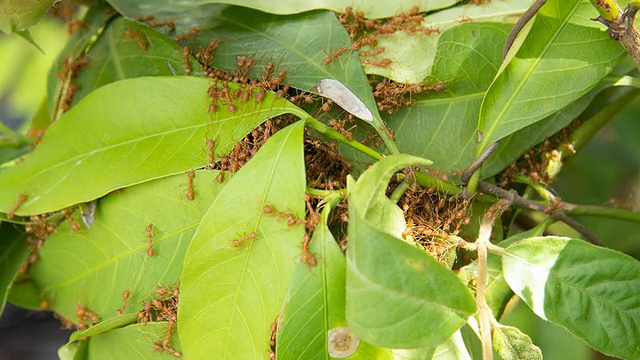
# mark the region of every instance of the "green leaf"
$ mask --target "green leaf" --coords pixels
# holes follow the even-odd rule
[[[344,255],[336,241],[327,227],[327,219],[332,206],[328,205],[323,209],[321,220],[315,230],[310,242],[309,249],[311,253],[317,261],[317,266],[313,266],[303,263],[299,263],[289,289],[277,333],[277,359],[325,359],[332,353],[328,351],[327,340],[327,335],[330,330],[339,326],[346,326],[345,311],[345,275],[346,263]],[[374,347],[361,341],[356,352],[348,358],[353,359],[393,359],[390,350]]]
[[[483,139],[478,149],[478,153],[490,144],[514,132],[538,121],[563,108],[589,91],[621,60],[624,50],[616,43],[611,41],[606,34],[596,28],[579,26],[571,23],[571,18],[581,7],[581,0],[549,0],[540,10],[526,38],[508,64],[504,65],[486,93],[480,112],[478,128],[483,134]]]
[[[26,234],[20,232],[8,223],[0,222],[0,314],[2,314],[8,297],[9,292],[21,266],[26,260],[32,249],[26,239]]]
[[[439,345],[436,349],[432,358],[432,360],[471,360],[471,357],[467,349],[462,337],[460,330],[458,330],[451,335],[445,342]]]
[[[386,1],[354,0],[347,1],[339,0],[326,0],[318,2],[283,1],[255,0],[230,0],[223,3],[235,5],[256,9],[269,13],[285,15],[306,12],[311,10],[322,9],[332,10],[336,12],[342,12],[348,7],[352,7],[354,12],[361,11],[368,18],[378,18],[391,17],[403,12],[407,12],[414,6],[418,6],[421,12],[431,11],[451,6],[457,3],[457,0],[438,0],[400,1],[390,2]],[[157,2],[153,0],[147,0],[132,2],[121,0],[110,1],[118,11],[125,14],[132,12],[150,8],[157,5]],[[165,9],[175,10],[184,8],[184,4],[177,4],[169,3],[164,5]],[[211,4],[218,4],[220,1],[205,0],[201,0],[196,3],[201,6]]]
[[[76,29],[66,41],[64,48],[60,51],[52,65],[47,80],[47,100],[50,111],[56,116],[62,91],[65,84],[60,78],[63,73],[63,64],[68,64],[69,59],[75,61],[90,52],[91,48],[96,42],[100,41],[101,36],[110,23],[118,14],[112,11],[106,10],[111,8],[107,2],[98,2],[87,10],[82,19],[83,25]],[[100,60],[97,58],[87,58],[90,60]],[[89,65],[86,69],[80,69],[80,73],[90,67]]]
[[[525,334],[521,332],[518,328],[499,324],[495,324],[492,328],[493,332],[493,346],[497,353],[505,360],[542,360],[542,353],[540,349],[532,343],[531,339]]]
[[[196,198],[191,202],[185,196],[188,185],[188,176],[184,174],[156,180],[122,190],[98,200],[95,221],[90,229],[82,228],[80,232],[72,232],[68,220],[61,224],[45,243],[40,252],[40,259],[31,265],[29,276],[44,298],[48,299],[53,310],[67,319],[77,323],[76,308],[78,304],[95,313],[103,320],[115,317],[117,309],[122,309],[124,315],[138,312],[141,302],[151,297],[159,284],[171,285],[178,282],[184,255],[190,240],[201,218],[223,185],[214,180],[218,171],[197,171],[193,183]],[[154,255],[150,257],[147,252],[149,245],[146,228],[151,223]],[[128,289],[131,295],[124,309],[122,293]],[[75,221],[82,223],[77,214]],[[106,291],[111,296],[104,296]]]
[[[475,303],[470,292],[454,273],[440,264],[426,253],[400,239],[402,211],[385,196],[387,185],[392,175],[398,170],[413,164],[429,164],[427,160],[406,155],[392,155],[381,160],[364,173],[355,185],[349,179],[349,239],[347,255],[347,321],[352,331],[363,340],[377,346],[395,348],[435,347],[443,342],[466,322],[468,317],[475,312]]]
[[[582,241],[556,237],[536,237],[517,242],[507,248],[507,253],[503,258],[503,268],[508,284],[527,304],[537,315],[563,327],[602,353],[623,358],[638,358],[640,354],[640,297],[635,290],[640,286],[640,263],[631,257],[612,250],[592,245]]]
[[[39,22],[43,17],[54,2],[54,0],[20,1],[9,0],[0,1],[0,31],[8,33],[25,30]]]
[[[73,105],[95,89],[115,81],[134,77],[172,75],[168,62],[178,74],[185,74],[185,58],[179,45],[161,33],[152,28],[124,18],[117,18],[111,22],[95,43],[91,47],[87,56],[90,61],[79,70],[75,83],[78,89],[73,96]],[[201,75],[200,66],[196,66],[197,62],[193,61],[189,63],[192,69],[191,74],[197,76]]]
[[[268,92],[262,103],[237,101],[235,113],[220,105],[216,113],[208,113],[209,103],[206,93],[212,82],[208,79],[185,76],[167,77],[144,77],[124,80],[106,85],[93,92],[50,127],[36,150],[21,163],[0,172],[0,211],[9,212],[15,205],[20,194],[27,194],[27,198],[15,213],[19,215],[35,214],[53,211],[78,203],[90,201],[116,189],[203,166],[209,163],[206,139],[211,138],[216,142],[215,159],[227,154],[240,139],[262,122],[271,117],[288,112],[301,113],[298,108]],[[229,83],[230,89],[236,89],[236,85]]]
[[[138,313],[130,313],[128,314],[123,314],[113,318],[108,319],[97,324],[96,325],[84,330],[78,330],[71,334],[69,341],[72,342],[81,340],[89,337],[98,335],[109,331],[115,329],[128,325],[132,324],[137,322],[138,318]]]
[[[160,358],[175,359],[173,355],[165,351],[158,353],[154,348],[153,343],[161,343],[166,336],[168,328],[168,323],[164,322],[151,322],[149,323],[132,325],[111,331],[92,337],[88,341],[88,348],[87,355],[84,359],[90,360],[95,359],[156,359]],[[174,335],[171,337],[170,346],[180,352],[180,343],[178,337]]]
[[[444,32],[440,37],[437,54],[433,68],[433,77],[445,82],[446,92],[429,94],[415,97],[411,107],[403,108],[386,118],[388,125],[395,131],[398,147],[401,151],[433,160],[435,169],[448,174],[451,170],[465,168],[475,157],[475,148],[477,139],[475,122],[478,116],[482,99],[500,65],[502,48],[510,29],[510,25],[491,23],[471,23],[463,24]]]
[[[345,258],[337,243],[328,228],[326,222],[331,207],[327,207],[323,210],[321,221],[317,226],[310,242],[309,249],[317,261],[317,266],[311,266],[301,262],[296,270],[289,289],[277,336],[277,358],[288,359],[298,358],[302,359],[327,358],[327,334],[330,328],[346,325],[345,314]]]
[[[82,360],[86,359],[86,355],[88,348],[88,341],[80,341],[78,342],[68,343],[62,346],[58,350],[58,356],[60,360]]]
[[[246,359],[266,356],[269,347],[270,327],[282,305],[301,253],[299,246],[304,234],[303,225],[288,226],[286,219],[262,212],[265,205],[303,220],[305,209],[305,179],[303,155],[303,138],[304,122],[300,121],[280,131],[270,138],[250,161],[238,171],[216,198],[204,217],[191,242],[185,259],[181,282],[180,310],[178,314],[179,332],[185,356],[203,358],[215,353],[218,358],[241,358]]]
[[[344,47],[350,48],[352,41],[333,12],[319,11],[287,16],[269,14],[247,8],[212,4],[206,5],[191,4],[185,7],[164,9],[160,14],[154,13],[148,8],[121,4],[124,15],[134,18],[154,14],[159,21],[171,19],[175,21],[176,33],[185,33],[196,27],[199,31],[195,38],[182,42],[194,48],[207,48],[212,39],[221,39],[211,61],[212,65],[232,73],[236,72],[238,63],[237,56],[242,55],[256,61],[248,76],[254,79],[260,79],[268,62],[276,65],[274,75],[281,70],[287,71],[287,76],[282,83],[317,94],[317,84],[319,80],[327,78],[338,80],[362,100],[375,117],[379,118],[376,106],[368,80],[356,52],[348,51],[329,64],[323,64],[323,60],[333,51]]]
[[[374,74],[383,76],[398,82],[421,83],[431,72],[432,66],[438,54],[436,50],[440,37],[450,29],[458,26],[467,21],[475,23],[493,21],[506,23],[514,21],[516,15],[523,13],[530,6],[531,0],[493,0],[480,6],[473,4],[463,4],[440,11],[427,14],[424,18],[422,25],[430,29],[438,30],[429,34],[421,33],[410,33],[399,31],[389,34],[382,34],[376,37],[377,43],[375,47],[363,47],[361,51],[372,53],[375,48],[385,48],[383,52],[377,56],[362,58],[374,62],[378,62],[385,58],[393,60],[391,66],[381,67],[363,63],[363,67],[368,74]],[[504,43],[495,46],[500,49]]]

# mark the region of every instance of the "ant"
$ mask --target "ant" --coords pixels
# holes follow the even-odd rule
[[[15,213],[19,208],[26,200],[28,196],[26,193],[20,193],[18,197],[17,201],[13,206],[11,210],[7,214],[7,220],[11,220],[15,217]]]
[[[364,59],[363,64],[365,64],[378,67],[388,67],[392,64],[392,60],[388,58],[385,58],[378,62],[369,60],[365,60]]]
[[[191,53],[191,49],[189,47],[185,46],[184,48],[183,46],[183,53],[184,59],[185,73],[186,75],[190,75],[192,71],[190,59],[189,57]]]
[[[329,65],[327,64],[331,63],[338,57],[348,49],[345,45],[337,50],[331,50],[331,54],[325,58],[324,58],[322,62],[325,65]]]
[[[305,234],[303,242],[301,244],[303,252],[301,256],[301,262],[307,264],[311,266],[316,266],[317,262],[315,258],[311,252],[309,250],[310,236],[307,234]]]
[[[123,304],[120,309],[119,308],[116,312],[117,315],[121,315],[127,305],[131,295],[131,293],[129,289],[127,289],[123,292],[122,296],[123,300]]]
[[[188,174],[188,190],[186,196],[188,200],[193,201],[195,198],[195,193],[193,187],[193,179],[195,176],[195,171],[191,170]]]
[[[91,327],[94,324],[98,323],[100,320],[98,316],[80,304],[78,303],[76,310],[76,315],[79,321],[78,327],[81,329],[85,329],[85,326]],[[90,320],[89,324],[87,324],[87,318],[91,319]]]
[[[157,252],[153,249],[153,233],[152,235],[153,226],[154,225],[151,224],[147,225],[146,230],[147,234],[146,234],[149,244],[147,248],[147,254],[149,257],[153,257]]]
[[[207,139],[206,141],[206,145],[208,150],[208,160],[209,164],[207,166],[208,169],[213,169],[215,164],[214,157],[215,141],[211,139]]]
[[[189,30],[188,33],[174,37],[174,41],[177,42],[185,40],[186,40],[195,36],[200,32],[200,29],[196,28],[193,28]]]
[[[78,223],[74,217],[72,217],[70,212],[66,210],[62,210],[61,213],[66,219],[70,222],[72,231],[76,232],[80,232],[82,230],[81,229]]]
[[[133,39],[134,40],[139,41],[138,44],[142,51],[147,51],[148,47],[146,42],[143,38],[143,36],[147,36],[143,29],[139,31],[141,32],[136,32],[132,30],[128,30],[125,32],[125,36],[126,36]]]
[[[257,235],[255,232],[254,232],[249,233],[249,234],[238,239],[233,240],[232,243],[233,246],[236,247],[240,246],[242,242],[243,242],[250,239],[255,239]]]

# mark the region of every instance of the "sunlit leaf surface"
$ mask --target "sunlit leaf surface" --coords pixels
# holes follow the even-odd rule
[[[266,205],[299,219],[304,219],[305,179],[303,157],[303,136],[304,122],[300,121],[276,133],[258,152],[228,183],[216,198],[201,222],[186,255],[181,280],[180,310],[178,316],[180,337],[185,356],[201,358],[214,354],[219,358],[262,358],[267,355],[271,333],[270,326],[281,308],[301,253],[300,245],[305,231],[302,224],[287,225],[287,220],[272,214],[262,213]]]
[[[640,294],[629,289],[637,289],[640,285],[640,263],[630,256],[608,249],[592,245],[583,241],[556,237],[538,237],[524,240],[507,247],[507,255],[503,257],[503,268],[506,280],[515,293],[519,295],[537,315],[563,327],[602,353],[622,358],[637,358],[640,354]]]
[[[237,101],[234,113],[221,105],[216,113],[208,113],[210,100],[207,96],[207,89],[213,84],[209,79],[187,76],[145,77],[124,80],[107,85],[94,91],[51,126],[34,152],[27,156],[24,162],[0,171],[0,211],[9,212],[24,193],[27,197],[15,214],[34,214],[57,210],[77,203],[91,200],[122,187],[204,166],[209,164],[206,140],[213,139],[216,144],[214,151],[216,160],[230,151],[236,142],[267,118],[298,109],[283,99],[276,99],[273,93],[268,92],[261,103],[251,99],[247,102]],[[232,90],[236,85],[228,84]]]

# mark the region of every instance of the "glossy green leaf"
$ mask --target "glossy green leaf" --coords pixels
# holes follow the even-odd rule
[[[10,224],[4,222],[0,222],[0,314],[2,314],[8,297],[9,292],[21,266],[26,260],[32,249],[32,248],[26,240],[26,234],[21,233]]]
[[[43,17],[55,1],[51,0],[21,1],[17,0],[5,0],[0,3],[0,31],[8,33],[25,30],[39,22]]]
[[[437,0],[399,1],[390,2],[386,1],[354,0],[347,1],[339,0],[317,0],[300,2],[295,0],[276,1],[262,0],[230,0],[223,3],[261,10],[265,12],[283,15],[300,13],[318,9],[323,9],[332,10],[336,12],[342,12],[348,7],[353,8],[353,11],[361,11],[368,18],[378,18],[391,17],[403,12],[407,12],[414,6],[418,6],[421,11],[431,11],[451,6],[458,2],[457,0]],[[152,0],[129,2],[120,0],[110,2],[120,11],[126,14],[138,8],[141,9],[152,8],[157,4]],[[173,4],[165,4],[164,9],[170,11],[184,9],[184,4]],[[209,4],[217,4],[221,1],[204,0],[194,2],[201,6]]]
[[[346,326],[345,311],[345,257],[336,241],[327,227],[326,223],[329,215],[330,205],[323,209],[321,222],[317,225],[308,248],[317,261],[317,266],[311,266],[302,262],[298,265],[288,292],[283,313],[278,327],[276,353],[278,359],[325,359],[331,354],[328,350],[327,337],[329,330],[339,326]],[[348,358],[353,359],[393,359],[391,352],[387,349],[376,348],[366,343],[361,341],[355,353]]]
[[[170,286],[178,282],[186,249],[193,234],[204,213],[224,185],[214,181],[218,171],[197,171],[193,183],[196,198],[190,202],[186,197],[189,176],[183,174],[161,179],[130,187],[104,197],[98,201],[95,222],[89,230],[82,225],[81,232],[73,232],[68,221],[63,222],[46,242],[40,252],[40,259],[31,266],[29,275],[42,297],[48,299],[52,309],[70,321],[77,323],[76,306],[80,304],[96,314],[103,320],[114,317],[123,304],[122,293],[129,289],[131,296],[122,314],[136,313],[141,310],[142,301],[150,298],[159,284]],[[149,244],[146,228],[151,223],[154,255],[150,257],[147,252]],[[76,215],[76,221],[83,222]],[[103,296],[106,291],[111,296]]]
[[[185,58],[179,45],[163,34],[152,28],[124,18],[118,18],[113,20],[92,46],[87,56],[90,61],[80,69],[74,83],[78,88],[73,97],[73,104],[75,104],[89,93],[95,89],[115,81],[134,77],[172,75],[169,65],[179,74],[185,74]],[[192,69],[192,75],[196,76],[201,75],[200,66],[193,60]]]
[[[88,349],[88,345],[87,341],[80,341],[78,342],[68,343],[62,346],[58,350],[58,356],[60,360],[82,360],[86,359],[86,354]]]
[[[598,82],[606,76],[621,59],[624,51],[617,43],[610,41],[608,36],[597,28],[579,26],[571,23],[571,18],[581,7],[581,0],[549,0],[539,11],[527,36],[509,63],[503,66],[487,92],[480,111],[478,130],[484,134],[478,153],[490,144],[514,132],[538,121],[563,108],[583,95],[596,86]]]
[[[120,328],[126,325],[135,324],[138,320],[138,313],[134,312],[135,313],[122,314],[112,318],[102,321],[95,325],[83,330],[78,330],[71,334],[69,341],[72,342],[81,340],[89,337],[98,335],[109,331],[115,329]]]
[[[435,31],[429,34],[423,33],[409,33],[401,31],[377,36],[377,43],[375,48],[384,48],[383,52],[376,56],[362,58],[377,63],[385,57],[393,61],[389,67],[382,67],[363,63],[363,67],[368,74],[375,74],[387,77],[398,82],[420,83],[431,74],[432,65],[437,56],[437,46],[441,35],[451,28],[469,21],[478,22],[511,22],[515,21],[516,16],[524,12],[530,5],[531,0],[493,0],[482,5],[470,4],[463,4],[440,11],[431,13],[425,16],[422,25]],[[364,47],[361,52],[373,52],[374,48]],[[497,44],[495,48],[501,48],[501,44]]]
[[[592,90],[560,111],[517,132],[502,139],[498,148],[483,165],[482,172],[484,178],[494,175],[516,160],[530,148],[556,133],[577,118],[587,122],[607,104],[599,104],[603,101],[619,103],[613,107],[615,111],[606,113],[607,119],[613,119],[618,110],[622,110],[637,93],[627,86],[631,84],[625,83],[625,76],[610,74]],[[624,86],[625,89],[618,88],[613,91],[612,86]]]
[[[175,356],[166,351],[158,351],[154,349],[153,343],[161,343],[166,336],[168,326],[166,322],[151,322],[149,323],[132,325],[104,333],[90,338],[88,342],[88,350],[85,359],[90,360],[94,360],[103,359],[107,360],[128,359],[175,359]],[[178,337],[174,335],[171,339],[170,346],[180,352],[180,343]]]
[[[301,253],[300,244],[304,235],[303,225],[288,226],[286,219],[263,213],[262,209],[266,205],[299,219],[304,218],[305,178],[303,156],[303,139],[304,121],[299,121],[278,132],[268,140],[253,158],[237,172],[216,198],[204,217],[191,242],[185,259],[181,282],[180,310],[178,314],[179,334],[186,357],[203,358],[215,353],[218,358],[235,358],[250,359],[267,357],[269,348],[270,327],[282,305]]]
[[[63,95],[63,88],[69,84],[60,80],[60,78],[63,73],[63,64],[68,64],[69,58],[73,61],[79,59],[89,52],[94,44],[100,40],[101,35],[118,14],[112,11],[106,10],[111,8],[107,2],[99,2],[87,10],[82,19],[83,25],[76,29],[67,40],[63,50],[59,54],[57,60],[52,64],[47,81],[47,100],[49,108],[52,114],[57,114],[60,100]],[[36,127],[37,129],[46,128],[51,120],[49,118],[47,123]]]
[[[276,99],[274,93],[267,93],[263,102],[237,102],[235,113],[220,105],[217,113],[208,113],[209,101],[206,94],[211,83],[209,79],[185,76],[173,77],[144,77],[124,80],[106,85],[93,92],[50,127],[35,151],[19,164],[0,170],[0,211],[8,212],[14,207],[20,194],[27,194],[27,198],[17,211],[18,215],[34,214],[57,210],[77,203],[89,201],[116,189],[152,179],[182,172],[208,164],[207,138],[213,138],[216,143],[215,154],[216,159],[228,153],[237,141],[266,119],[287,112],[301,111],[283,99]],[[235,84],[229,84],[230,89],[235,89]]]
[[[478,115],[483,95],[490,84],[500,65],[502,46],[510,30],[510,24],[476,23],[466,23],[446,31],[440,37],[437,54],[432,73],[435,78],[445,82],[446,91],[442,93],[430,93],[415,97],[411,107],[403,108],[386,118],[388,124],[395,132],[397,145],[401,151],[433,160],[435,168],[446,174],[452,170],[465,168],[474,158],[477,141],[475,121]]]
[[[362,68],[358,54],[352,51],[348,51],[329,64],[323,64],[323,60],[332,52],[344,46],[350,48],[352,42],[348,34],[332,12],[319,11],[287,16],[269,14],[246,8],[230,6],[192,4],[178,9],[165,9],[158,15],[158,21],[165,19],[175,19],[176,33],[187,33],[192,27],[200,30],[195,38],[182,42],[196,49],[200,47],[207,48],[212,38],[221,40],[211,60],[212,65],[233,73],[237,70],[237,55],[243,55],[256,61],[249,78],[260,79],[265,72],[264,67],[267,63],[275,64],[275,74],[284,69],[288,74],[283,83],[302,90],[317,93],[317,84],[319,80],[327,78],[338,80],[362,100],[375,117],[379,117],[376,106],[368,80]],[[133,18],[154,14],[151,8],[135,5],[115,4],[121,7],[124,14]]]
[[[542,353],[540,349],[532,343],[531,339],[525,334],[515,327],[498,324],[492,327],[493,333],[493,343],[495,351],[505,360],[542,360]]]
[[[622,358],[638,358],[640,354],[640,295],[635,291],[640,285],[640,263],[630,256],[608,249],[592,245],[583,241],[556,237],[538,237],[528,239],[515,243],[507,248],[507,254],[503,256],[503,268],[508,284],[527,304],[540,317],[563,327],[602,353]]]
[[[454,273],[443,266],[425,252],[401,240],[400,235],[404,228],[400,222],[404,222],[401,209],[385,196],[387,185],[392,175],[404,167],[417,164],[429,164],[428,160],[406,155],[392,155],[381,160],[363,174],[355,185],[350,178],[349,185],[349,239],[347,255],[346,313],[349,326],[361,339],[377,346],[395,348],[411,348],[434,347],[442,343],[466,322],[468,317],[475,312],[475,303],[470,292]]]
[[[344,294],[345,282],[345,258],[336,241],[327,227],[326,223],[330,208],[326,207],[322,213],[321,222],[317,225],[309,246],[312,255],[316,258],[317,266],[311,266],[302,262],[298,265],[288,292],[283,313],[280,319],[279,329],[277,335],[277,358],[286,359],[324,359],[328,358],[327,347],[327,334],[330,328],[347,325],[344,314],[345,304]]]

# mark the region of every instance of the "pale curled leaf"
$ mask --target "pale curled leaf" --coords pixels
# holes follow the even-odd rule
[[[298,219],[304,218],[305,176],[303,158],[303,139],[304,121],[299,121],[279,131],[265,143],[252,159],[237,172],[216,198],[202,220],[192,240],[186,255],[181,280],[180,309],[178,313],[179,333],[185,357],[205,358],[215,353],[218,358],[256,358],[267,355],[271,333],[270,325],[276,318],[282,305],[301,253],[300,244],[304,235],[303,224],[288,225],[287,220],[275,215],[263,212],[265,205],[289,214]]]
[[[361,119],[369,122],[373,122],[373,116],[370,111],[358,97],[339,81],[332,79],[323,79],[318,82],[317,87],[318,94],[332,100],[342,108],[351,114]]]
[[[450,29],[469,22],[477,24],[491,21],[495,25],[499,23],[510,26],[504,23],[511,23],[530,6],[531,0],[494,0],[480,4],[459,4],[454,7],[426,14],[421,26],[434,31],[418,32],[411,32],[399,31],[389,34],[382,34],[376,37],[377,43],[375,48],[363,47],[361,53],[375,53],[375,49],[385,48],[380,55],[363,57],[363,67],[368,74],[380,75],[402,83],[421,83],[432,73],[432,66],[438,54],[437,48],[443,33]],[[376,66],[385,58],[391,60],[390,66]],[[444,77],[439,80],[450,80]],[[497,47],[502,48],[504,42]]]
[[[504,360],[542,360],[542,353],[540,349],[532,343],[531,339],[517,328],[498,324],[498,326],[493,326],[493,338],[494,348]]]
[[[640,295],[632,289],[640,288],[640,262],[624,254],[608,249],[592,245],[583,241],[554,237],[534,237],[515,243],[507,248],[507,253],[503,258],[503,270],[508,284],[527,304],[537,315],[563,327],[602,353],[623,358],[638,358],[640,354]]]

